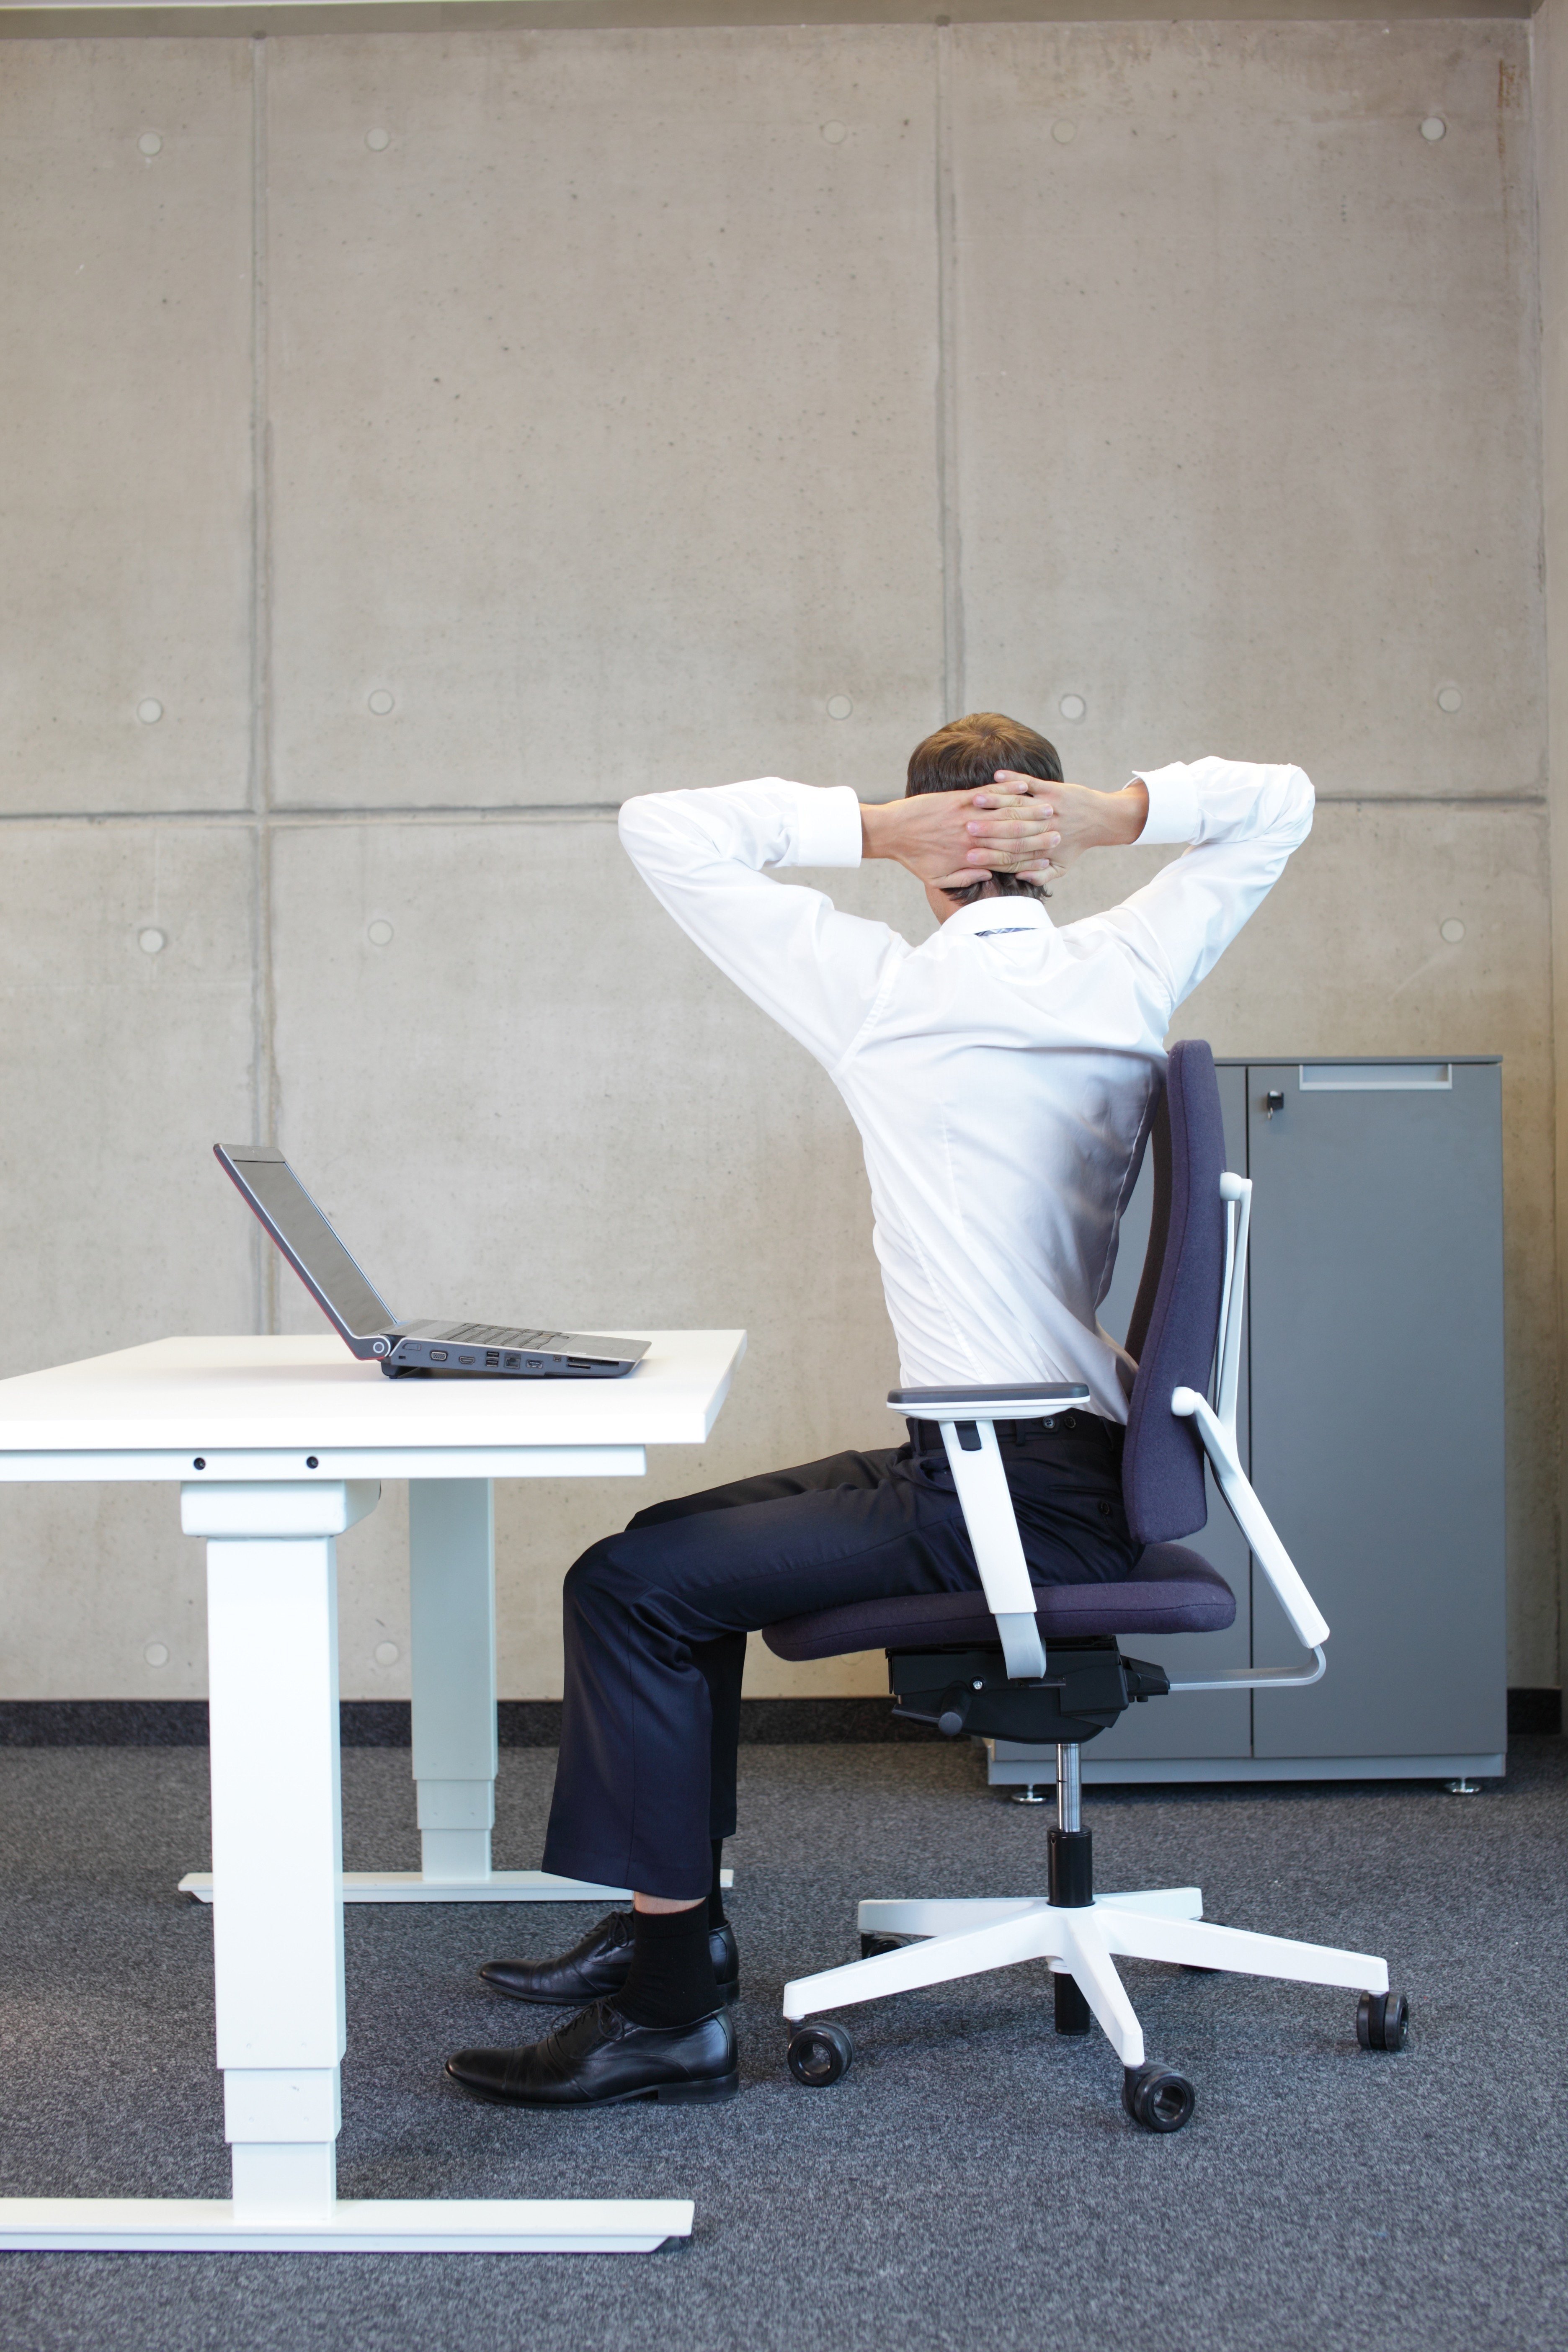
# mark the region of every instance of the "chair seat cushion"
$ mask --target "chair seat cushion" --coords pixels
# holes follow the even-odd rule
[[[1173,1543],[1147,1546],[1127,1580],[1037,1587],[1037,1621],[1043,1639],[1222,1631],[1234,1623],[1236,1599],[1223,1577],[1197,1554]],[[981,1591],[857,1601],[784,1621],[763,1629],[763,1639],[774,1654],[793,1662],[878,1649],[900,1650],[997,1640],[994,1622]]]

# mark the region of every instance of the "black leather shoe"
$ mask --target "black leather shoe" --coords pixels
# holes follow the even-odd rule
[[[479,2098],[525,2105],[578,2110],[642,2100],[680,2104],[727,2101],[740,2089],[733,2026],[725,2008],[682,2027],[658,2028],[635,2025],[605,2000],[585,2010],[539,2042],[515,2050],[468,2050],[449,2058],[445,2072],[463,2088]]]
[[[632,1914],[615,1913],[603,1919],[563,1957],[539,1961],[501,1959],[484,1964],[478,1973],[492,1988],[516,2000],[559,2007],[613,1998],[624,1990],[630,1969],[634,1933]],[[729,2005],[739,1998],[738,1952],[732,1928],[729,1923],[710,1931],[710,1947],[720,1999]]]

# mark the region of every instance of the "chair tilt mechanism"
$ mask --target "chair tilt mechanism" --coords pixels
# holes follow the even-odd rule
[[[1044,1675],[1024,1683],[1008,1679],[999,1645],[888,1654],[895,1717],[931,1724],[949,1738],[963,1734],[1036,1745],[1086,1741],[1110,1727],[1129,1706],[1170,1692],[1170,1679],[1161,1666],[1121,1655],[1114,1637],[1105,1636],[1046,1645]]]
[[[1118,1956],[1356,1990],[1356,2036],[1363,2050],[1399,2050],[1408,2016],[1380,1958],[1206,1924],[1199,1888],[1095,1895],[1090,1833],[1080,1822],[1080,1748],[1133,1705],[1182,1691],[1310,1685],[1323,1675],[1328,1628],[1246,1477],[1237,1447],[1236,1419],[1251,1183],[1226,1171],[1218,1089],[1209,1047],[1191,1040],[1171,1049],[1164,1096],[1152,1130],[1155,1184],[1150,1243],[1126,1345],[1135,1365],[1121,1475],[1129,1525],[1144,1549],[1123,1583],[1032,1587],[994,1433],[995,1421],[1055,1420],[1090,1404],[1088,1388],[1066,1384],[893,1391],[889,1406],[939,1424],[980,1577],[980,1591],[846,1604],[767,1627],[763,1637],[776,1654],[797,1661],[885,1648],[896,1716],[960,1736],[1057,1745],[1058,1819],[1047,1838],[1047,1894],[953,1900],[879,1899],[859,1904],[861,1959],[785,1985],[788,2064],[799,2083],[821,2089],[842,2078],[854,2054],[847,2031],[823,2011],[1022,1961],[1044,1958],[1053,1974],[1055,2031],[1080,2034],[1097,2021],[1122,2062],[1122,2105],[1133,2122],[1160,2134],[1182,2127],[1194,2111],[1194,2086],[1178,2072],[1147,2061],[1141,2030],[1114,1964]],[[1235,1595],[1211,1565],[1176,1540],[1206,1523],[1205,1464],[1312,1664],[1300,1668],[1217,1670],[1207,1678],[1172,1680],[1163,1667],[1121,1654],[1119,1636],[1219,1632],[1235,1621]]]

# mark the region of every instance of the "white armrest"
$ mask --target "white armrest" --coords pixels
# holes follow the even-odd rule
[[[1052,1383],[1048,1384],[963,1386],[897,1390],[889,1392],[889,1406],[906,1416],[934,1421],[1049,1418],[1076,1407],[1089,1407],[1090,1391],[1084,1383]]]
[[[1277,1534],[1241,1467],[1234,1439],[1202,1396],[1190,1388],[1178,1387],[1172,1395],[1172,1413],[1194,1421],[1224,1499],[1276,1593],[1299,1640],[1309,1650],[1317,1650],[1329,1637],[1330,1629]]]
[[[1036,1680],[1046,1675],[1047,1664],[1036,1618],[1036,1603],[993,1424],[997,1420],[1053,1419],[1057,1414],[1090,1404],[1090,1391],[1082,1383],[998,1384],[894,1390],[888,1394],[889,1407],[908,1416],[939,1423],[987,1603],[995,1619],[1010,1680]],[[962,1428],[979,1443],[965,1444],[958,1434]]]
[[[975,1420],[974,1432],[981,1441],[977,1450],[962,1445],[958,1422],[942,1421],[942,1433],[987,1603],[996,1622],[1010,1680],[1035,1680],[1046,1675],[1047,1663],[1037,1623],[1035,1594],[1021,1546],[1014,1507],[992,1422]]]
[[[1036,1602],[993,1423],[994,1420],[1045,1416],[1088,1401],[1089,1390],[1076,1386],[1052,1391],[969,1389],[892,1391],[888,1401],[895,1409],[938,1421],[987,1604],[996,1622],[1009,1679],[1031,1681],[1044,1677],[1047,1667],[1036,1618]],[[959,1436],[961,1427],[980,1442],[965,1446]]]
[[[1241,1332],[1245,1301],[1252,1182],[1226,1170],[1220,1176],[1220,1195],[1225,1207],[1226,1242],[1215,1396],[1216,1414],[1222,1426],[1234,1435],[1239,1373]]]

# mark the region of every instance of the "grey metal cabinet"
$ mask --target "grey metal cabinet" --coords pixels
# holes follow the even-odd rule
[[[1331,1627],[1326,1678],[1308,1689],[1174,1696],[1134,1708],[1083,1752],[1088,1781],[1500,1774],[1506,1747],[1500,1066],[1496,1060],[1221,1063],[1228,1163],[1255,1181],[1240,1436],[1250,1477]],[[1209,1666],[1299,1661],[1300,1649],[1211,1483],[1208,1528],[1188,1540],[1225,1574],[1237,1594],[1237,1620],[1228,1635],[1131,1639],[1123,1646],[1187,1675]],[[1142,1267],[1151,1180],[1147,1168],[1124,1218],[1116,1276],[1101,1315],[1108,1330],[1124,1332]],[[990,1778],[1013,1784],[1046,1777],[1047,1752],[995,1743]]]

